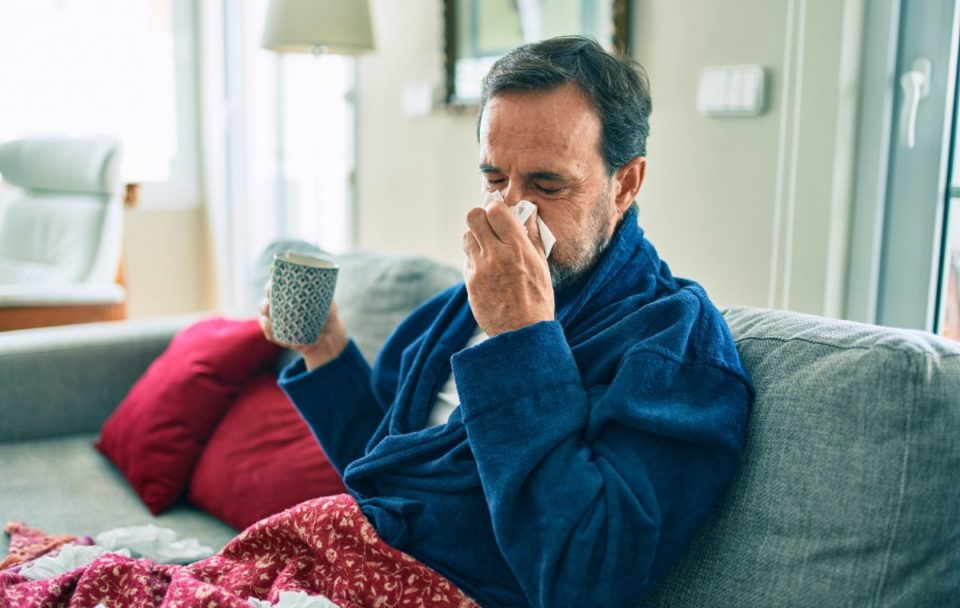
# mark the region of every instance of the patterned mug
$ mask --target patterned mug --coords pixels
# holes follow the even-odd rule
[[[289,344],[313,344],[319,336],[327,318],[334,294],[339,266],[330,261],[308,255],[288,251],[274,256],[271,271],[270,310],[274,339]]]

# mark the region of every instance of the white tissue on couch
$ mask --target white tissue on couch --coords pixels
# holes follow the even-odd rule
[[[196,538],[177,540],[176,531],[149,524],[142,526],[120,527],[100,533],[94,539],[95,544],[108,549],[128,548],[132,553],[159,563],[189,563],[213,555],[214,551],[210,547],[200,544]]]
[[[116,551],[110,551],[102,547],[94,545],[77,545],[69,544],[64,546],[54,555],[50,556],[46,555],[38,558],[20,569],[19,574],[25,578],[34,581],[48,579],[87,565],[92,562],[98,557],[106,553],[116,553],[127,557],[131,556],[130,552],[124,549]]]
[[[252,597],[247,600],[252,608],[341,608],[322,595],[311,596],[302,591],[280,591],[277,603],[273,604],[266,600],[260,600]]]

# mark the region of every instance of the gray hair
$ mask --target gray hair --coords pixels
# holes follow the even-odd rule
[[[638,156],[646,156],[646,142],[649,132],[649,117],[652,107],[647,73],[640,64],[625,55],[607,52],[593,39],[581,36],[561,36],[518,47],[497,61],[483,80],[480,102],[480,117],[489,99],[510,91],[547,91],[568,83],[576,83],[585,94],[594,107],[601,122],[600,152],[609,175]]]

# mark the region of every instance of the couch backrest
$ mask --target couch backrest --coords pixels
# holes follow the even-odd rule
[[[422,257],[357,251],[337,256],[329,254],[306,242],[289,240],[272,243],[260,257],[254,274],[250,300],[246,306],[252,313],[263,294],[263,288],[269,276],[269,268],[274,255],[288,250],[326,256],[336,261],[340,266],[335,294],[340,316],[350,335],[368,361],[372,363],[389,334],[418,305],[450,286],[462,280],[462,275],[458,270]],[[283,358],[279,364],[284,365],[289,358]]]
[[[418,305],[450,286],[462,280],[461,272],[422,257],[412,256],[386,256],[379,254],[357,252],[338,257],[341,267],[341,274],[336,293],[342,320],[363,354],[371,363],[390,333]]]
[[[728,496],[679,564],[645,606],[947,606],[960,602],[960,344],[920,332],[897,330],[794,313],[757,309],[734,309],[724,312],[742,358],[755,383],[756,393],[743,465]]]

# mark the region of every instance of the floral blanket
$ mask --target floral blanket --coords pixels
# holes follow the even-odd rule
[[[478,605],[444,577],[408,555],[385,544],[365,518],[353,499],[346,494],[310,500],[250,526],[213,557],[184,566],[161,564],[111,553],[102,555],[88,565],[49,579],[32,581],[18,574],[15,567],[0,571],[0,607],[59,606],[94,608],[100,603],[109,608],[116,606],[145,607],[149,606],[210,608],[221,607],[251,608],[250,598],[275,602],[282,591],[297,591],[324,596],[342,608],[421,606],[444,608],[474,608]]]

